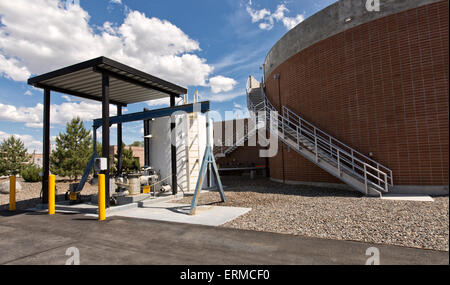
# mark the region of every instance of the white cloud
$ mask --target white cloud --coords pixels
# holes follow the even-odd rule
[[[110,0],[110,3],[117,4],[122,4],[122,1],[120,0]]]
[[[68,122],[77,116],[81,118],[85,121],[96,119],[101,117],[101,103],[82,101],[80,102],[66,102],[60,105],[51,105],[51,124],[65,125]],[[5,105],[0,103],[0,121],[20,122],[24,123],[28,127],[42,128],[43,124],[43,105],[39,103],[34,107],[18,107],[11,105]],[[116,114],[116,108],[111,106],[110,115],[112,116]]]
[[[261,23],[257,26],[261,29],[264,30],[271,30],[273,27],[274,26],[273,23]]]
[[[249,6],[247,6],[246,9],[252,19],[252,23],[258,22],[259,21],[265,18],[271,14],[269,10],[265,9],[258,10],[254,10]]]
[[[293,28],[300,23],[304,21],[304,15],[299,14],[294,18],[286,17],[282,19],[282,21],[285,27],[289,30]]]
[[[0,75],[2,75],[6,77],[7,78],[17,81],[23,81],[27,80],[30,76],[31,75],[29,71],[24,67],[22,66],[17,66],[19,65],[18,61],[14,58],[8,58],[10,59],[5,58],[1,53],[0,56]]]
[[[28,149],[28,153],[33,153],[31,152],[36,151],[38,153],[42,152],[42,142],[29,135],[28,135],[8,134],[8,133],[1,131],[0,132],[0,141],[4,141],[3,140],[8,138],[13,135],[14,136],[22,141],[27,149]]]
[[[198,85],[205,86],[208,77],[213,72],[213,67],[207,64],[205,59],[199,57],[192,52],[200,51],[199,43],[188,36],[180,29],[168,21],[153,17],[149,18],[143,13],[130,10],[120,27],[106,21],[97,31],[89,24],[90,15],[78,5],[60,5],[60,0],[16,0],[14,1],[0,1],[0,74],[17,81],[25,81],[32,74],[39,74],[89,59],[104,55],[178,84],[186,86],[191,85]],[[35,16],[38,10],[40,15]]]
[[[157,99],[145,102],[149,106],[169,106],[170,104],[170,98],[160,98],[162,99]]]
[[[220,92],[224,92],[231,91],[237,83],[237,81],[231,78],[226,77],[222,76],[216,76],[209,79],[209,84],[211,88],[212,92],[216,94]]]
[[[205,94],[200,93],[199,96],[201,100],[208,100],[214,102],[223,102],[232,100],[238,97],[243,96],[245,95],[245,91],[240,91],[232,93]]]
[[[27,90],[24,94],[24,95],[31,96],[33,95],[31,91]]]
[[[251,8],[252,3],[250,1],[247,6],[246,9],[252,20],[252,23],[256,23],[259,22],[258,27],[263,30],[272,30],[275,21],[282,22],[285,27],[289,30],[291,29],[304,20],[304,15],[299,14],[294,17],[289,17],[285,16],[285,13],[290,12],[284,4],[278,5],[276,11],[273,13],[269,12],[271,11],[264,8],[264,9],[257,10]]]
[[[157,99],[145,102],[148,106],[170,106],[170,98],[166,97],[168,98],[165,98]],[[179,98],[175,100],[175,104],[177,105],[182,104],[183,101],[184,103],[184,99],[183,98]]]
[[[72,102],[72,98],[71,100],[70,96],[66,95],[62,95],[62,98],[66,100],[68,102]]]

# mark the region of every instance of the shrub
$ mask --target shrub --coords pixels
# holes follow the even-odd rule
[[[21,172],[21,170],[26,162],[30,161],[30,155],[27,154],[27,150],[24,145],[23,141],[22,141],[14,136],[12,136],[0,142],[0,176],[7,175],[15,175]]]
[[[38,182],[42,180],[42,177],[39,175],[41,171],[42,173],[42,168],[32,164],[31,164],[24,167],[21,173],[22,178],[27,182]]]

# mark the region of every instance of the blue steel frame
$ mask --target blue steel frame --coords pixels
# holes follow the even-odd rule
[[[110,125],[137,121],[142,121],[155,118],[170,116],[174,113],[179,111],[189,113],[198,112],[205,113],[210,110],[210,102],[208,101],[190,104],[179,106],[165,108],[145,111],[118,116],[110,117]],[[102,119],[94,119],[94,127],[102,127]]]
[[[198,199],[203,183],[203,181],[207,173],[207,169],[211,174],[211,167],[212,167],[222,201],[222,202],[226,202],[226,199],[221,181],[218,170],[213,153],[210,141],[210,125],[208,112],[206,116],[207,124],[207,140],[205,152],[204,157],[202,162],[198,179],[195,190],[190,209],[189,215],[195,215],[197,206]]]
[[[198,103],[152,110],[122,115],[118,116],[110,117],[110,125],[138,121],[142,121],[157,118],[169,116],[176,112],[180,112],[191,113],[196,112],[207,113],[210,109],[210,102],[208,101]],[[82,191],[90,173],[94,165],[95,158],[99,157],[98,156],[96,148],[96,132],[98,128],[102,126],[102,119],[95,119],[93,125],[93,135],[94,151],[92,156],[86,168],[81,180],[76,189],[75,192],[80,192]]]

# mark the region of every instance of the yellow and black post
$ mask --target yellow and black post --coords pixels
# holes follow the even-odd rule
[[[15,211],[16,209],[16,177],[17,176],[13,175],[11,176],[10,177],[10,195],[9,210],[11,211]]]
[[[55,175],[49,175],[48,187],[48,214],[50,215],[54,215],[55,213]]]
[[[98,217],[99,221],[101,221],[105,220],[105,175],[103,174],[99,174],[98,177]]]

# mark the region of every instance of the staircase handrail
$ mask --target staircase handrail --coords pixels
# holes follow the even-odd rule
[[[288,143],[286,139],[286,129],[291,131],[290,136],[297,139],[297,147],[300,147],[300,136],[314,146],[314,152],[318,160],[320,151],[322,156],[325,155],[333,160],[337,159],[337,165],[338,169],[344,168],[365,181],[367,191],[368,183],[384,192],[388,192],[388,185],[393,185],[392,171],[383,165],[364,155],[338,140],[332,136],[316,127],[296,114],[288,108],[283,105],[283,115],[277,114],[277,123],[277,130],[281,129],[283,135],[282,139]],[[270,111],[278,111],[270,102],[265,94],[262,84],[260,87],[261,90],[262,102],[254,106],[247,96],[248,105],[249,109],[255,113],[262,110],[267,113],[266,120],[269,121],[270,117]],[[257,106],[263,103],[264,107],[258,111]],[[364,161],[354,155],[357,155],[366,160]],[[368,179],[370,176],[376,183]],[[368,170],[377,173],[375,175]],[[296,120],[294,122],[291,117]],[[347,148],[346,151],[343,147]],[[386,172],[382,171],[383,168]]]

